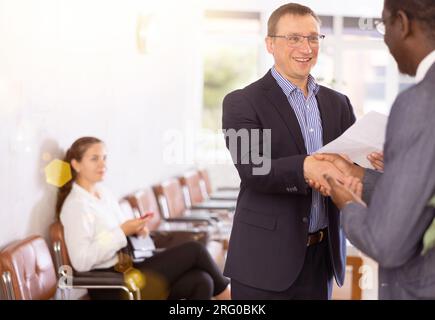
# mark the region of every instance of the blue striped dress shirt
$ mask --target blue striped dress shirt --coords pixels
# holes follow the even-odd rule
[[[314,78],[310,74],[308,78],[308,98],[305,97],[303,91],[286,79],[272,66],[271,73],[284,93],[297,118],[304,140],[307,152],[310,156],[323,146],[322,126],[320,113],[315,95],[317,94],[319,87]],[[328,222],[325,210],[324,199],[318,191],[313,190],[312,195],[312,203],[309,222],[309,232],[311,233],[328,226]]]

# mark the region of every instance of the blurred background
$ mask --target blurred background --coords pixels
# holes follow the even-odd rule
[[[14,240],[36,233],[46,235],[50,224],[54,219],[54,207],[57,188],[46,182],[44,168],[54,159],[62,159],[64,153],[74,140],[85,135],[97,136],[106,142],[109,154],[107,183],[118,196],[177,174],[192,167],[208,168],[214,186],[229,185],[237,186],[239,179],[225,148],[221,131],[221,100],[230,91],[241,88],[264,75],[274,62],[264,47],[267,19],[273,10],[287,2],[268,0],[164,0],[158,1],[140,0],[0,0],[0,203],[0,248]],[[307,0],[299,3],[310,6],[322,19],[322,33],[326,35],[313,76],[322,84],[348,95],[358,117],[372,110],[387,114],[396,94],[411,85],[414,79],[399,75],[396,64],[372,22],[381,15],[383,0],[368,0],[361,2],[342,0]],[[376,265],[367,260],[367,272],[359,269],[363,298],[376,298]]]

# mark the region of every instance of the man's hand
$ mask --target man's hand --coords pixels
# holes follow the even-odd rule
[[[383,152],[373,152],[367,156],[367,158],[375,169],[375,170],[383,172],[384,168],[384,161]]]
[[[353,176],[361,180],[364,175],[364,169],[358,166],[353,164],[349,158],[345,155],[334,154],[330,153],[322,153],[320,154],[315,154],[313,157],[317,160],[322,161],[329,162],[335,166],[342,174],[342,178],[337,180],[344,183],[344,176]],[[329,185],[326,185],[319,180],[308,178],[307,182],[313,189],[317,190],[324,196],[329,196]]]
[[[322,153],[314,155],[315,159],[325,161],[331,162],[335,166],[346,176],[352,176],[362,180],[364,176],[364,168],[358,166],[352,163],[350,159],[344,155],[335,154],[331,153]]]
[[[329,175],[325,174],[324,177],[328,183],[330,187],[330,195],[333,201],[340,210],[349,202],[354,202],[359,203],[366,206],[365,202],[361,199],[362,189],[362,183],[358,178],[354,177],[347,177],[344,179],[344,183],[341,183]]]
[[[323,195],[329,194],[329,185],[325,179],[323,174],[327,174],[337,180],[343,182],[346,175],[338,169],[332,162],[328,161],[323,161],[318,159],[314,156],[306,156],[303,166],[304,168],[304,177],[308,184],[312,187],[315,185],[317,190],[319,190]]]

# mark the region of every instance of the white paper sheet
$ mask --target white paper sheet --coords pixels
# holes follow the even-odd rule
[[[352,161],[366,168],[373,168],[369,161],[367,159],[367,155],[372,152],[379,152],[383,150],[387,120],[388,120],[388,116],[374,111],[371,111],[360,119],[353,125],[344,132],[341,136],[319,149],[316,153],[336,153],[348,155]]]

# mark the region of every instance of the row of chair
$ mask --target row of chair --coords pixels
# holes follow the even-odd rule
[[[216,262],[223,264],[223,256],[228,244],[229,232],[231,228],[237,193],[233,191],[228,191],[215,193],[211,192],[210,180],[206,170],[191,170],[176,178],[171,178],[153,186],[144,188],[126,196],[121,201],[121,205],[126,212],[130,211],[130,215],[142,215],[150,211],[155,213],[148,225],[157,246],[168,247],[179,244],[184,241],[195,239],[199,239],[206,245]]]
[[[9,300],[46,300],[54,298],[59,287],[63,299],[65,296],[65,290],[97,288],[102,289],[117,289],[125,291],[127,297],[132,300],[136,298],[140,298],[140,291],[126,285],[122,274],[113,272],[101,273],[103,272],[93,272],[75,273],[68,261],[62,262],[62,266],[58,268],[58,274],[56,272],[50,252],[46,242],[41,236],[34,235],[22,240],[11,244],[0,253],[0,272],[2,275],[2,286],[4,296]],[[66,249],[63,254],[67,256]]]
[[[145,188],[124,197],[120,200],[120,204],[127,215],[135,216],[151,211],[155,213],[149,224],[150,231],[158,249],[166,248],[180,244],[186,241],[200,241],[204,243],[215,260],[224,264],[222,260],[228,239],[228,229],[231,225],[237,193],[237,189],[226,189],[213,194],[207,170],[191,170],[177,178],[172,178],[152,187]],[[65,298],[68,290],[97,288],[102,289],[119,289],[124,291],[128,299],[140,299],[140,290],[134,287],[134,283],[126,284],[122,274],[113,272],[76,272],[71,265],[64,239],[63,228],[60,222],[55,222],[50,227],[51,252],[45,240],[40,236],[31,236],[23,240],[14,242],[2,250],[0,254],[0,271],[3,295],[8,299],[24,300],[29,299],[53,299],[60,288],[61,298]]]

